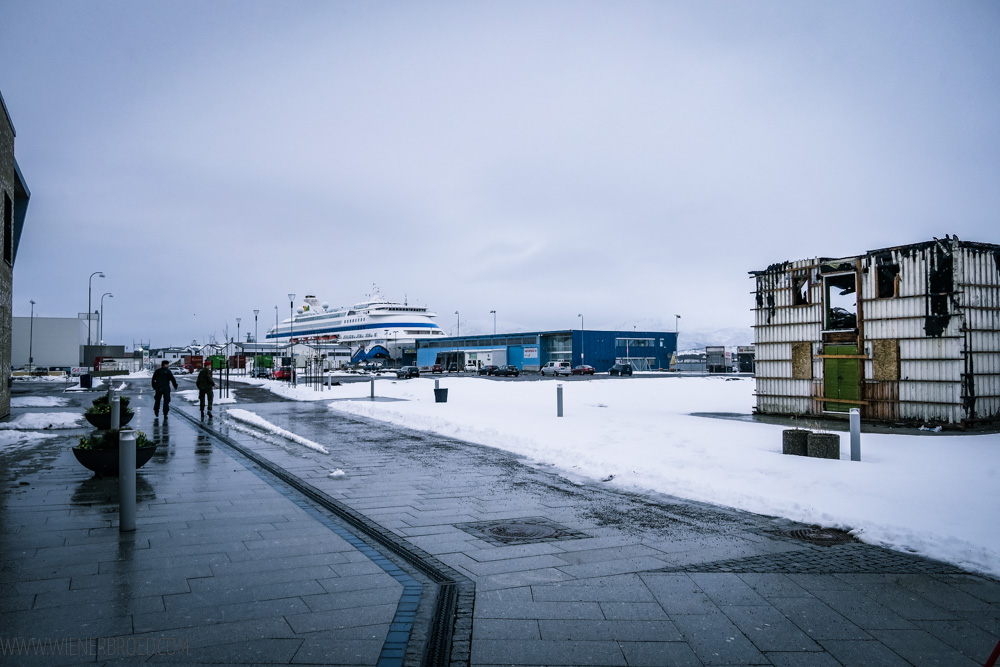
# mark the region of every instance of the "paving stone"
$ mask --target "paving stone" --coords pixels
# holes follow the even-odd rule
[[[759,595],[767,599],[779,597],[812,597],[810,593],[790,579],[788,575],[779,573],[741,573],[736,575],[751,587]]]
[[[358,640],[309,638],[304,640],[301,646],[292,659],[291,664],[362,665],[374,665],[379,657],[383,642],[379,640]]]
[[[316,632],[322,630],[332,630],[353,627],[360,627],[390,623],[395,615],[397,604],[388,604],[313,612],[307,608],[304,604],[298,613],[292,612],[285,614],[285,618],[296,633]]]
[[[850,621],[867,630],[876,629],[914,629],[913,624],[878,603],[870,597],[855,591],[821,590],[814,591],[814,595]]]
[[[402,591],[402,587],[398,585],[390,587],[373,588],[351,591],[341,591],[334,593],[327,593],[320,595],[299,595],[312,611],[320,611],[387,604],[394,604],[399,601]]]
[[[671,619],[697,657],[706,665],[750,665],[767,664],[767,659],[760,652],[724,614],[716,612],[708,614],[686,614],[672,615]]]
[[[817,599],[801,598],[778,598],[770,601],[780,612],[814,640],[834,639],[860,641],[872,639],[872,636]]]
[[[820,640],[821,645],[844,667],[868,667],[875,665],[882,667],[904,667],[911,664],[889,648],[875,640],[831,640]]]
[[[482,618],[476,621],[473,628],[473,640],[482,639],[507,640],[517,641],[542,639],[539,629],[539,621],[533,620],[500,619]],[[554,639],[551,637],[543,637],[547,639]]]
[[[934,636],[927,632],[918,629],[910,630],[876,629],[871,631],[875,638],[909,662],[919,665],[947,665],[951,667],[979,667],[982,663],[978,660],[972,660]],[[984,660],[990,653],[985,653]]]
[[[694,582],[687,574],[641,574],[641,578],[655,598],[665,611],[672,616],[678,614],[705,614],[717,611],[718,607]]]
[[[536,585],[571,580],[572,576],[554,568],[535,570],[486,576],[477,580],[476,585],[477,590],[505,589]]]
[[[756,592],[736,574],[726,573],[694,573],[689,576],[693,582],[718,605],[766,605],[767,601]]]
[[[533,599],[537,601],[585,601],[608,602],[654,602],[655,598],[640,577],[634,573],[601,578],[595,578],[584,581],[570,581],[536,586],[532,588]]]
[[[762,652],[798,652],[821,651],[822,648],[771,605],[749,606],[741,606],[728,605],[720,608],[739,630]]]
[[[994,625],[994,632],[989,632],[968,621],[962,620],[948,620],[944,621],[915,621],[914,624],[920,629],[935,637],[970,658],[985,663],[984,656],[988,656],[1000,640],[1000,627]]]
[[[477,664],[488,663],[510,665],[568,665],[576,667],[591,665],[614,666],[626,666],[627,662],[617,642],[611,641],[525,641],[511,642],[507,640],[474,640],[472,642],[472,663]]]
[[[542,639],[552,641],[565,641],[616,640],[622,642],[675,642],[684,640],[675,625],[670,620],[537,620]],[[478,628],[480,623],[489,619],[477,619],[475,627]]]
[[[590,602],[516,602],[484,600],[476,602],[475,618],[524,619],[604,619],[604,615],[599,604]]]
[[[561,566],[559,570],[577,579],[596,577],[603,577],[616,574],[651,571],[662,567],[666,564],[664,560],[648,557],[595,562],[577,565]]]
[[[630,667],[662,667],[667,664],[673,667],[701,667],[702,663],[688,645],[683,642],[645,641],[639,642],[619,641],[619,645]]]
[[[774,667],[841,667],[842,663],[827,653],[781,652],[766,652],[765,655]]]

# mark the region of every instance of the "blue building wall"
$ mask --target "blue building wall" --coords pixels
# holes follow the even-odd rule
[[[527,371],[535,370],[552,360],[569,360],[573,366],[584,364],[591,365],[599,372],[605,372],[618,361],[628,359],[637,370],[669,369],[671,357],[676,350],[677,333],[673,332],[641,332],[581,330],[567,330],[548,332],[520,333],[489,336],[474,336],[418,341],[416,362],[420,367],[435,364],[439,353],[454,353],[456,349],[467,352],[505,347],[507,351],[507,363]],[[525,350],[537,349],[537,357],[526,356]],[[516,344],[502,345],[501,340],[518,339]]]

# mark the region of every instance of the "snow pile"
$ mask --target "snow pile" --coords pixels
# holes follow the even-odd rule
[[[177,391],[176,395],[194,404],[199,404],[199,389],[194,389],[192,390],[185,390]],[[216,394],[213,400],[213,405],[222,404],[233,404],[237,403],[235,391],[231,390],[228,397],[219,397],[216,389]]]
[[[0,430],[15,430],[26,431],[60,429],[71,429],[80,427],[83,420],[82,414],[57,412],[53,413],[43,413],[24,413],[6,422],[0,423]]]
[[[1000,523],[994,520],[1000,500],[1000,435],[955,435],[929,433],[920,435],[862,434],[862,462],[849,461],[849,434],[841,433],[841,462],[782,455],[782,426],[695,417],[691,412],[727,412],[749,414],[753,403],[753,378],[669,377],[564,382],[565,418],[556,417],[556,381],[506,382],[475,378],[446,378],[441,383],[449,388],[448,403],[434,403],[432,378],[376,384],[376,395],[408,400],[392,402],[336,401],[329,408],[503,449],[552,465],[569,474],[608,482],[630,490],[659,492],[825,526],[849,529],[865,541],[917,553],[1000,576]],[[342,393],[358,397],[368,395],[368,383],[341,386]]]
[[[283,429],[269,422],[252,412],[241,409],[229,409],[225,414],[235,420],[253,426],[263,431],[274,434],[296,443],[301,444],[309,448],[325,454],[329,453],[327,449],[321,445],[312,441]]]
[[[309,401],[328,400],[341,397],[338,391],[349,385],[343,385],[339,387],[325,387],[321,390],[317,389],[311,384],[300,383],[293,387],[286,381],[252,378],[248,377],[241,377],[238,381],[264,388],[279,396],[298,401]],[[369,384],[365,382],[353,383],[362,386],[367,397],[369,390]]]
[[[11,398],[10,408],[37,407],[59,407],[64,406],[68,403],[68,399],[60,397],[48,396],[17,396]]]
[[[341,478],[346,477],[346,473],[343,470],[338,468],[332,471],[328,476],[331,478]]]
[[[46,433],[18,431],[0,431],[0,451],[10,451],[36,444],[38,440],[54,437],[58,434],[50,433]]]

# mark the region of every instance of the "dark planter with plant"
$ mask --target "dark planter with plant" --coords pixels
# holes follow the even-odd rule
[[[106,393],[93,400],[92,406],[87,409],[85,413],[85,417],[89,423],[97,429],[106,430],[112,428],[111,419],[111,406],[109,398],[109,394]],[[134,412],[128,407],[130,398],[121,395],[120,400],[120,423],[116,426],[119,428],[129,423],[134,416]]]
[[[119,471],[119,441],[120,431],[116,429],[111,429],[104,432],[95,432],[89,436],[80,436],[79,445],[71,450],[82,465],[100,476],[116,476]],[[152,458],[156,448],[156,443],[148,439],[142,431],[136,431],[136,468],[140,468]]]

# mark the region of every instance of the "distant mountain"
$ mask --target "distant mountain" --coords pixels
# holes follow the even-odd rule
[[[707,346],[723,346],[730,347],[752,345],[754,341],[753,331],[750,327],[742,328],[726,328],[714,330],[699,330],[685,331],[682,327],[678,337],[678,350],[703,350]]]

